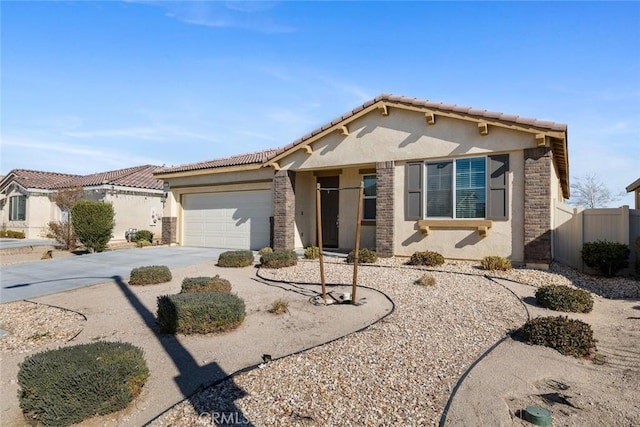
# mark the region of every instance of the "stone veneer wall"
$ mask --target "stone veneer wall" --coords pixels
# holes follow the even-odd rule
[[[162,217],[162,244],[171,244],[177,242],[177,217]]]
[[[394,203],[395,197],[393,189],[394,187],[394,171],[395,166],[394,161],[376,162],[376,177],[377,181],[376,206],[376,251],[379,256],[384,257],[390,257],[394,255]]]
[[[275,174],[273,182],[273,204],[274,208],[273,227],[273,250],[289,250],[294,249],[295,241],[295,174],[286,170],[280,170]]]
[[[524,257],[526,263],[547,264],[551,262],[552,217],[551,194],[551,173],[552,161],[550,148],[546,147],[524,149],[525,162],[524,167]]]

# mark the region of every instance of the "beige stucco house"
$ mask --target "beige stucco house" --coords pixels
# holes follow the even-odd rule
[[[85,176],[19,169],[11,170],[0,182],[0,212],[3,228],[24,232],[27,238],[43,238],[48,222],[63,220],[63,214],[54,202],[49,197],[60,189],[80,186],[84,189],[84,197],[90,200],[107,202],[112,204],[114,208],[116,225],[113,232],[113,240],[124,240],[126,230],[132,228],[151,230],[158,237],[161,233],[161,218],[165,196],[162,182],[152,175],[157,166],[145,165],[136,167],[98,173]]]
[[[400,96],[381,95],[282,148],[158,170],[155,175],[171,188],[163,219],[163,240],[183,245],[258,249],[265,246],[295,249],[317,244],[316,219],[316,185],[326,188],[344,188],[340,191],[321,191],[323,242],[326,247],[349,249],[354,247],[358,195],[352,188],[364,183],[365,191],[361,217],[362,227],[361,247],[375,248],[380,256],[407,256],[416,251],[433,250],[453,259],[479,259],[487,255],[501,255],[517,263],[546,264],[552,259],[553,201],[569,198],[567,138],[567,125]]]
[[[640,178],[639,178],[631,184],[630,185],[626,187],[626,191],[629,192],[634,192],[635,196],[635,209],[640,209]]]

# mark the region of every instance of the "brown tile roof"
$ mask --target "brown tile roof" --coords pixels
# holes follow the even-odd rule
[[[155,174],[160,175],[169,173],[191,171],[206,169],[255,164],[262,164],[275,156],[277,149],[270,149],[262,151],[242,154],[234,156],[223,158],[188,164],[171,167],[167,167],[156,170]]]
[[[144,165],[135,167],[87,175],[77,175],[19,169],[15,169],[11,171],[4,177],[0,183],[0,189],[13,180],[23,187],[29,189],[54,189],[65,188],[75,186],[85,186],[110,185],[148,189],[155,189],[160,190],[164,187],[162,181],[154,177],[152,172],[159,167],[152,165]]]
[[[450,104],[390,94],[383,94],[369,101],[316,129],[289,144],[278,149],[276,155],[278,155],[302,143],[316,135],[353,116],[371,106],[379,102],[384,102],[398,105],[402,105],[425,108],[446,113],[455,113],[481,119],[488,119],[523,126],[529,126],[543,130],[558,131],[562,132],[567,130],[567,125],[548,121],[544,121],[512,115]]]
[[[153,172],[159,167],[152,165],[145,165],[140,166],[103,172],[78,177],[73,180],[73,185],[86,187],[91,186],[109,185],[149,189],[162,189],[163,185],[162,181],[154,177]],[[60,185],[53,188],[59,188],[67,185]]]
[[[49,189],[58,184],[71,181],[75,178],[80,177],[79,175],[65,174],[54,172],[39,171],[22,169],[14,169],[7,174],[0,183],[0,187],[4,187],[10,181],[14,181],[25,188],[40,189]]]

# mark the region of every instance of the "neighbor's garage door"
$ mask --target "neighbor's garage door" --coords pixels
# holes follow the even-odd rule
[[[270,245],[271,191],[243,191],[241,192],[194,194],[184,195],[182,200],[183,212],[183,245],[188,246],[211,247],[239,249],[260,249]]]

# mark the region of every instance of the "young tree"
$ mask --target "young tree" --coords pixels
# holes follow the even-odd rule
[[[101,252],[105,250],[110,239],[111,239],[114,226],[115,226],[113,206],[109,203],[95,202],[87,200],[81,200],[72,208],[72,221],[73,227],[79,240],[89,251],[96,252]]]
[[[574,182],[571,186],[571,197],[568,203],[586,208],[592,208],[605,207],[612,203],[621,199],[622,194],[618,193],[614,194],[605,185],[596,174],[587,174],[574,178]]]
[[[84,191],[82,187],[78,186],[61,189],[50,195],[50,200],[56,204],[63,213],[63,218],[59,221],[52,221],[48,223],[47,234],[53,236],[57,241],[63,245],[66,250],[74,250],[77,246],[77,237],[74,232],[70,218],[71,212],[76,203],[84,197]]]

